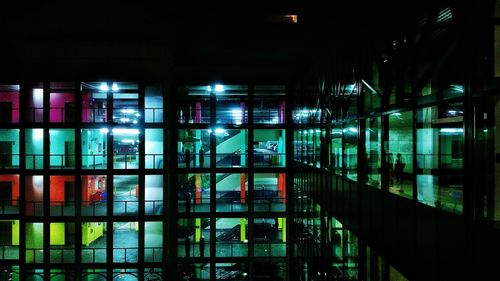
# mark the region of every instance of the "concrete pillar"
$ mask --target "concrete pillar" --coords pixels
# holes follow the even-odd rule
[[[241,173],[240,176],[240,195],[241,203],[244,204],[246,203],[246,175],[245,173]]]
[[[240,241],[244,242],[246,239],[246,219],[244,218],[240,218]]]
[[[195,204],[202,204],[201,199],[202,185],[201,174],[196,174],[195,177],[195,186],[196,190],[195,195]]]
[[[195,242],[199,242],[201,237],[201,218],[196,218],[195,221]]]

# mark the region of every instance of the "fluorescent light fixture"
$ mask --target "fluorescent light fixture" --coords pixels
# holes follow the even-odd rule
[[[464,131],[464,129],[462,128],[441,128],[440,131],[440,133],[463,133]]]
[[[208,86],[207,87],[207,91],[211,92],[212,90],[210,85]]]
[[[33,129],[33,136],[34,140],[39,140],[43,139],[43,129]]]
[[[226,132],[226,130],[222,128],[216,128],[215,131],[216,134],[221,134]]]
[[[109,91],[109,87],[108,87],[107,83],[103,83],[105,82],[101,83],[100,88],[101,91]]]
[[[455,110],[448,110],[448,113],[452,115],[454,115],[458,112]]]
[[[348,131],[353,133],[357,133],[358,131],[358,129],[353,127],[351,127],[347,128]]]
[[[213,130],[209,129],[207,130],[210,135],[212,132],[212,131]]]
[[[122,109],[121,112],[127,114],[131,114],[135,113],[135,110],[133,109]]]
[[[401,113],[397,112],[390,115],[397,116],[401,116]]]
[[[135,141],[131,139],[125,139],[121,141],[123,142],[121,143],[128,143],[135,144]]]
[[[321,133],[321,130],[317,129],[314,131],[317,133]]]
[[[138,129],[131,129],[119,128],[116,128],[112,129],[112,131],[113,134],[132,135],[139,135],[140,133]]]
[[[136,124],[139,122],[137,120],[132,120],[134,121],[131,123]]]
[[[38,104],[43,102],[43,89],[39,88],[35,88],[34,90],[33,88],[33,101]]]
[[[121,118],[120,121],[123,122],[130,122],[130,119],[128,118]]]
[[[108,128],[101,128],[100,131],[101,133],[106,134],[110,131],[109,130]]]
[[[119,90],[119,88],[116,83],[113,83],[112,86],[112,91],[116,91],[115,92]]]
[[[220,84],[216,84],[215,87],[215,92],[223,92],[224,90],[224,86]]]
[[[140,117],[140,114],[139,113],[135,113],[136,118],[137,117]]]

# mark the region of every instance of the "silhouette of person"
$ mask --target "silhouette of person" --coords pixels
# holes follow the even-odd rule
[[[405,164],[402,158],[402,157],[401,153],[397,153],[396,159],[394,165],[394,171],[396,179],[396,183],[401,187],[402,183],[403,169],[404,171]],[[402,189],[399,190],[402,191]]]
[[[200,257],[204,257],[205,244],[205,240],[204,236],[201,236],[199,243],[201,244],[199,244],[200,248]]]
[[[393,154],[389,152],[388,152],[386,156],[386,163],[388,178],[388,182],[391,186],[393,183]]]
[[[190,257],[190,240],[189,236],[186,236],[185,241],[185,257],[188,257],[186,258]]]
[[[190,168],[190,164],[191,160],[190,150],[188,149],[186,149],[185,152],[186,153],[185,158],[186,164],[186,168]]]
[[[204,166],[204,153],[205,153],[203,149],[204,148],[200,148],[199,153],[199,159],[200,167],[203,168]]]
[[[191,198],[191,193],[187,189],[184,193],[185,204],[186,212],[188,213],[190,212]]]

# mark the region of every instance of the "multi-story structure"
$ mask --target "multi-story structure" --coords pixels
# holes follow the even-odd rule
[[[452,3],[443,0],[426,4],[411,0],[408,6],[358,1],[344,5],[268,4],[252,3],[242,7],[175,4],[158,2],[104,1],[78,6],[61,0],[50,3],[14,3],[0,20],[0,34],[5,39],[0,48],[0,280],[450,280],[477,280],[495,276],[500,238],[496,225],[498,214],[496,174],[496,111],[499,69],[496,1]]]

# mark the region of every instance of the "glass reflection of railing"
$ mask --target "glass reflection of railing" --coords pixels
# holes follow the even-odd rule
[[[43,253],[43,248],[26,248],[26,263],[43,263],[44,256]]]
[[[87,123],[103,123],[107,122],[107,109],[105,108],[82,108],[82,122]]]
[[[221,197],[223,198],[217,198],[216,201],[216,211],[219,212],[242,212],[247,211],[248,207],[246,198],[240,199],[242,198],[227,198]]]
[[[255,211],[265,211],[280,212],[284,212],[286,209],[286,203],[285,205],[286,200],[284,198],[280,198],[274,197],[276,198],[262,197],[255,197],[254,200],[254,207]]]
[[[187,165],[187,155],[183,152],[178,152],[178,167],[181,168],[205,168],[210,167],[210,153],[204,153],[202,157],[203,157],[203,163],[201,163],[199,157],[200,153],[190,153],[189,159],[189,165]]]
[[[162,247],[145,247],[144,256],[144,261],[147,262],[160,262],[162,261],[163,249]]]
[[[53,169],[74,169],[75,167],[75,154],[50,154],[50,168]]]
[[[43,216],[43,201],[25,201],[25,210],[26,216]]]
[[[417,168],[426,169],[461,169],[463,166],[463,154],[416,154]]]
[[[82,162],[86,162],[82,164],[82,168],[85,169],[106,169],[107,167],[107,156],[104,152],[103,154],[82,154]]]
[[[248,123],[248,111],[246,110],[234,109],[217,109],[216,112],[216,123],[219,124],[235,124],[237,125],[244,124]]]
[[[20,154],[5,153],[1,153],[3,154],[0,154],[0,169],[8,169],[19,168],[19,164]]]
[[[286,153],[258,153],[254,152],[254,166],[263,167],[284,167],[286,162]]]
[[[189,257],[209,257],[210,251],[210,241],[205,236],[205,241],[203,246],[199,242],[193,243],[192,241],[190,242],[189,251]],[[182,241],[178,240],[178,257],[186,257],[186,246],[183,238],[183,240]],[[202,246],[203,248],[204,247],[203,251],[203,255],[200,255]]]
[[[43,108],[26,108],[25,111],[25,120],[28,122],[36,123],[40,123],[43,122]]]
[[[0,119],[0,124],[10,124],[19,123],[19,115],[20,109],[18,108],[11,108],[8,110],[12,113],[7,115],[11,117],[7,117],[4,119]],[[0,110],[2,110],[1,107]]]
[[[187,199],[178,199],[178,206],[179,212],[209,212],[210,210],[210,198],[200,198],[196,199],[191,197],[188,204]],[[189,211],[187,211],[188,207],[188,206],[189,204]]]
[[[144,108],[145,120],[146,123],[162,123],[163,121],[163,108]]]
[[[19,246],[9,245],[0,245],[0,260],[10,260],[19,259]]]
[[[285,122],[285,112],[284,110],[272,109],[254,109],[254,123],[261,124],[284,124]]]
[[[261,243],[256,241],[254,245],[254,255],[256,256],[271,257],[281,257],[286,256],[286,243],[278,242]]]
[[[216,244],[216,256],[219,257],[238,257],[247,256],[248,254],[248,245],[249,244],[244,241],[217,241]]]
[[[113,209],[114,215],[137,215],[138,213],[139,202],[137,201],[114,200],[113,203]]]
[[[145,214],[148,215],[161,215],[164,213],[164,209],[163,200],[145,200]]]
[[[0,214],[4,215],[7,214],[19,214],[19,201],[17,200],[0,200]]]
[[[75,249],[73,248],[67,248],[50,246],[50,262],[53,263],[73,263],[75,260]]]
[[[82,215],[87,216],[105,216],[107,211],[106,208],[106,199],[101,200],[103,201],[82,201]]]
[[[243,167],[247,166],[248,160],[248,155],[244,154],[232,153],[220,153],[216,154],[216,163],[217,167]]]
[[[183,124],[195,124],[206,123],[210,123],[210,109],[201,109],[197,110],[195,109],[187,110],[178,109],[177,112],[178,119],[178,123]]]
[[[74,202],[62,201],[50,201],[50,212],[51,216],[73,216],[74,214]]]
[[[50,122],[53,123],[70,122],[74,122],[75,120],[75,108],[69,108],[71,109],[63,108],[55,108],[51,107],[50,110]]]
[[[115,248],[114,246],[113,251],[113,262],[122,262],[126,263],[137,262],[138,260],[138,248]]]
[[[138,167],[138,153],[125,154],[123,153],[114,153],[114,163],[113,167],[116,169],[137,169]],[[120,165],[123,164],[123,166]]]
[[[163,159],[163,154],[145,154],[145,165],[146,169],[162,169],[164,164]]]
[[[98,248],[82,247],[81,251],[82,253],[82,262],[85,263],[105,263],[106,261],[106,253],[107,249],[105,248]]]
[[[43,154],[26,154],[25,157],[26,165],[26,169],[43,169]]]

